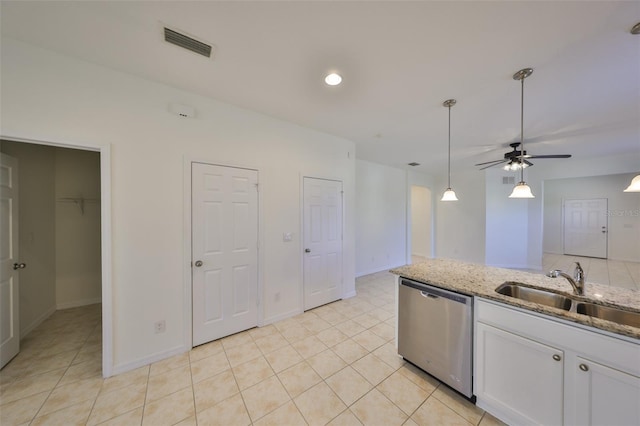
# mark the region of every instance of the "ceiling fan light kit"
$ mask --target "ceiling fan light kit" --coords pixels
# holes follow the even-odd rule
[[[623,192],[640,192],[640,174],[633,178],[630,184]]]
[[[456,104],[456,99],[450,99],[443,102],[443,106],[448,108],[448,118],[449,116],[448,125],[448,186],[441,199],[441,201],[459,201],[455,193],[451,188],[451,107]]]

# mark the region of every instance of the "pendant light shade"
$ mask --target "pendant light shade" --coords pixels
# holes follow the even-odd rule
[[[523,127],[524,105],[524,79],[528,77],[532,74],[533,70],[532,68],[526,68],[519,71],[513,75],[513,80],[521,80],[521,132],[520,153],[519,160],[520,164],[525,164],[524,153],[524,134]],[[521,180],[514,188],[509,198],[535,198],[529,187],[524,180],[524,167],[520,167],[521,175]]]
[[[459,201],[455,193],[451,188],[451,107],[456,104],[456,99],[450,99],[443,102],[443,106],[448,108],[448,115],[449,119],[448,124],[448,186],[441,199],[441,201]]]
[[[509,196],[509,198],[535,198],[531,191],[530,187],[523,181],[520,181],[514,188],[512,192]]]
[[[632,179],[631,184],[622,192],[640,192],[640,174],[639,174]]]

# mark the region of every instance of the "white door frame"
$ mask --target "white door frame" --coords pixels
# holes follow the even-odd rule
[[[330,177],[313,174],[303,174],[305,173],[299,175],[300,194],[300,213],[299,233],[300,251],[299,255],[300,267],[300,272],[299,276],[300,284],[299,309],[296,313],[300,314],[304,312],[304,232],[304,179],[309,178],[342,182],[342,212],[341,216],[342,224],[342,236],[341,240],[342,260],[343,269],[342,267],[340,298],[344,299],[347,295],[345,287],[344,273],[345,257],[344,245],[345,225],[345,214],[346,210],[345,206],[344,187],[344,179],[336,176]]]
[[[103,377],[111,377],[113,370],[113,311],[112,288],[112,238],[111,215],[111,148],[109,144],[102,145],[85,142],[71,142],[33,139],[4,134],[0,134],[0,139],[18,142],[99,152],[100,156],[101,202],[101,232],[102,296],[102,373]]]
[[[257,269],[258,303],[258,314],[257,323],[258,327],[263,326],[264,321],[263,285],[262,274],[263,256],[262,243],[264,230],[261,213],[263,186],[263,179],[260,169],[254,165],[232,163],[213,159],[205,159],[201,157],[183,156],[183,233],[184,237],[183,254],[183,300],[184,322],[184,346],[187,351],[193,348],[193,318],[192,295],[192,208],[192,163],[201,163],[217,166],[250,169],[258,172],[258,261]]]

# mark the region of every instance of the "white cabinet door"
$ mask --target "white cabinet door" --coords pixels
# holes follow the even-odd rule
[[[630,425],[640,425],[640,378],[578,356],[575,365],[576,370],[574,386],[576,406],[576,424],[583,425]]]
[[[258,234],[258,171],[197,163],[192,163],[192,225],[193,267],[192,272],[193,346],[199,345],[256,326],[258,314],[258,254],[257,250]]]
[[[507,418],[516,424],[530,424],[559,425],[563,423],[563,373],[564,355],[563,351],[478,322],[477,329],[476,368],[475,372],[476,394],[478,398],[500,409],[500,417]]]
[[[304,269],[304,311],[339,299],[342,294],[342,182],[337,181],[304,177],[303,235],[305,252],[303,265]]]

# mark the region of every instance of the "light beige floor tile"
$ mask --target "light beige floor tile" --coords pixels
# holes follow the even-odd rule
[[[409,416],[404,413],[381,393],[375,389],[373,389],[351,407],[352,411],[365,426],[370,425],[383,425],[387,426],[402,425]]]
[[[18,425],[32,420],[35,416],[49,394],[49,391],[39,393],[30,395],[7,403],[3,403],[0,407],[0,424],[5,425]]]
[[[307,362],[302,362],[278,374],[278,377],[291,397],[294,398],[321,381],[322,379],[311,367]]]
[[[326,383],[321,382],[306,391],[294,399],[296,405],[306,420],[310,425],[325,424],[331,420],[347,408],[341,400],[331,389]]]
[[[134,370],[111,377],[104,380],[101,392],[104,393],[112,391],[121,388],[133,385],[146,385],[148,380],[150,366],[144,366]]]
[[[263,417],[253,424],[256,426],[306,426],[307,424],[299,411],[293,401],[289,401],[274,411]]]
[[[193,392],[191,387],[179,391],[171,394],[151,403],[146,404],[144,408],[143,419],[143,426],[147,425],[152,426],[169,425],[173,425],[189,417],[195,415]]]
[[[174,425],[177,426],[197,426],[197,419],[195,415],[194,415],[183,420],[176,424]]]
[[[357,360],[365,356],[369,353],[366,349],[354,341],[350,339],[336,345],[331,349],[344,360],[347,364],[351,364]]]
[[[191,386],[191,373],[189,365],[185,365],[168,371],[164,373],[149,377],[146,398],[146,403],[148,403],[162,398],[170,394]]]
[[[395,370],[391,367],[372,354],[369,354],[350,365],[373,385],[376,386],[394,372]]]
[[[146,386],[142,385],[134,385],[106,393],[101,393],[97,398],[90,416],[88,420],[88,425],[95,425],[130,411],[136,408],[143,406],[146,392]]]
[[[70,366],[72,362],[78,353],[77,349],[69,351],[63,351],[51,356],[44,356],[33,359],[27,367],[23,371],[22,376],[28,376],[39,375],[50,371],[57,370]]]
[[[191,363],[192,383],[196,383],[216,375],[231,368],[224,351]]]
[[[376,325],[381,321],[377,319],[378,318],[372,316],[367,313],[365,313],[353,318],[353,321],[357,323],[366,329],[368,329]]]
[[[245,344],[253,342],[251,335],[247,332],[241,332],[221,339],[221,342],[225,350]]]
[[[264,337],[258,338],[255,342],[258,347],[263,354],[267,354],[271,352],[275,351],[289,345],[289,342],[279,333],[275,333]]]
[[[364,331],[366,329],[360,325],[352,320],[348,320],[338,324],[334,326],[348,336],[351,337]]]
[[[330,311],[332,312],[328,312],[321,315],[321,318],[325,321],[334,326],[348,320],[348,318],[340,313],[334,310]]]
[[[410,418],[402,425],[405,426],[420,426],[415,421]]]
[[[300,325],[296,319],[294,318],[288,318],[286,319],[273,324],[278,330],[278,331],[282,333],[285,330],[292,327],[300,327]]]
[[[334,327],[324,330],[316,335],[316,337],[329,347],[334,346],[348,339],[349,337]]]
[[[431,394],[419,387],[404,376],[396,372],[379,384],[376,388],[405,413],[410,416],[426,399]]]
[[[295,350],[305,359],[309,358],[327,349],[327,346],[315,336],[311,336],[304,339],[298,341],[292,344]]]
[[[309,358],[307,361],[312,368],[324,379],[325,379],[343,368],[347,365],[343,360],[330,349],[328,349],[320,353]]]
[[[352,341],[353,340],[362,346],[370,352],[375,350],[386,343],[386,341],[371,331],[370,330],[366,330],[352,337]]]
[[[430,397],[417,409],[411,417],[419,426],[440,426],[444,425],[457,426],[468,426],[471,424],[436,398]]]
[[[287,346],[275,351],[268,354],[265,357],[273,369],[276,373],[280,372],[292,366],[297,364],[302,361],[302,357],[298,353],[291,345],[287,344]]]
[[[77,354],[77,356],[73,359],[72,364],[76,364],[86,362],[88,361],[101,360],[103,348],[101,343],[90,345],[84,345],[81,349]]]
[[[329,426],[357,426],[362,424],[354,414],[351,410],[347,409],[326,425]]]
[[[248,332],[255,341],[258,339],[271,335],[280,333],[274,325],[270,324],[270,325],[255,328],[248,331]]]
[[[162,374],[174,369],[184,367],[189,365],[189,353],[179,354],[163,360],[151,364],[150,369],[150,376],[152,377],[159,374]]]
[[[56,387],[52,392],[38,414],[43,415],[62,409],[83,401],[90,400],[93,402],[99,393],[103,383],[103,379],[99,378],[95,379],[86,379],[67,385]]]
[[[76,403],[56,411],[49,412],[48,414],[42,414],[42,410],[30,425],[34,426],[53,426],[57,425],[61,426],[84,425],[88,418],[94,403],[94,399],[89,399],[82,402]]]
[[[225,350],[229,363],[233,367],[239,365],[263,355],[257,346],[253,341],[250,342],[241,344]]]
[[[136,425],[138,426],[142,424],[142,420],[144,407],[140,407],[123,414],[99,424],[102,426],[132,426]]]
[[[251,424],[251,421],[242,398],[240,394],[236,394],[212,407],[198,413],[197,416],[198,425],[215,426],[228,426],[232,425],[237,426],[243,426]]]
[[[380,347],[373,352],[374,355],[379,358],[394,369],[397,369],[403,366],[405,362],[402,357],[398,355],[397,350],[393,342],[388,342],[388,343]]]
[[[395,338],[395,328],[392,326],[382,322],[370,328],[369,330],[377,335],[387,342]]]
[[[52,390],[59,382],[65,371],[65,369],[61,369],[35,376],[32,376],[14,381],[11,385],[5,388],[0,396],[0,403],[3,405],[10,402],[46,391]]]
[[[401,374],[420,387],[425,390],[430,394],[439,386],[440,382],[431,376],[420,370],[416,367],[410,364],[406,363],[397,371]]]
[[[197,412],[205,410],[234,395],[239,392],[238,386],[231,370],[227,370],[217,375],[197,383],[193,385],[193,389],[195,396],[195,403]]]
[[[261,356],[257,358],[233,368],[233,373],[240,389],[243,390],[250,387],[275,374],[267,361],[264,357]]]
[[[478,424],[482,417],[484,411],[461,396],[446,386],[439,386],[432,395],[468,421],[473,424]]]
[[[318,317],[314,319],[309,321],[302,322],[301,324],[311,332],[314,334],[316,334],[333,326],[326,321]]]
[[[486,412],[485,412],[479,424],[479,426],[505,426],[507,425],[500,420],[490,414]]]
[[[302,325],[298,324],[291,326],[281,330],[281,333],[289,343],[294,343],[298,341],[306,338],[314,334]]]
[[[347,406],[349,406],[368,392],[374,387],[356,371],[352,367],[348,366],[325,380],[326,382]]]
[[[72,383],[83,379],[94,378],[102,378],[102,359],[98,360],[94,360],[72,365],[68,368],[60,381],[60,385]]]
[[[382,309],[378,308],[377,308],[367,313],[382,322],[388,320],[394,316],[393,313],[391,313]]]
[[[252,387],[241,392],[250,417],[253,421],[257,420],[279,407],[290,400],[289,395],[276,376],[273,376]]]
[[[222,352],[223,348],[222,343],[218,340],[201,345],[194,348],[189,352],[190,361],[193,362],[209,357]]]

